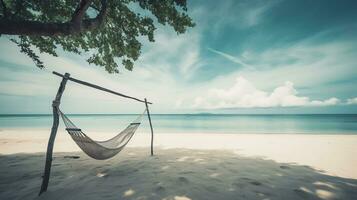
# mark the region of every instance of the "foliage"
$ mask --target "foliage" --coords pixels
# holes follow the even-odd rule
[[[140,55],[142,45],[140,41],[140,37],[144,37],[151,42],[154,42],[154,32],[158,23],[164,25],[169,25],[179,34],[184,33],[190,27],[194,26],[192,19],[188,16],[186,0],[83,0],[79,1],[69,0],[54,0],[50,1],[42,0],[0,0],[0,36],[7,35],[17,35],[16,39],[10,39],[19,46],[20,50],[32,59],[38,68],[46,67],[32,48],[37,48],[40,53],[47,53],[53,56],[58,56],[56,51],[59,46],[65,51],[77,54],[82,54],[91,55],[87,58],[88,63],[103,67],[110,73],[119,73],[118,64],[114,61],[120,59],[127,70],[132,70],[135,62]]]

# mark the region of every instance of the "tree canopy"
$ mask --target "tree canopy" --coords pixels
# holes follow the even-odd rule
[[[32,59],[37,67],[43,68],[46,66],[33,49],[37,49],[41,53],[47,53],[53,56],[58,56],[56,49],[61,46],[64,51],[80,54],[86,52],[88,63],[103,67],[110,73],[119,73],[119,68],[116,59],[120,60],[125,68],[129,70],[133,69],[134,63],[140,55],[142,45],[140,41],[140,37],[145,37],[149,42],[154,42],[154,32],[156,28],[155,24],[159,24],[171,26],[178,34],[185,33],[187,28],[195,26],[192,20],[187,13],[187,4],[186,0],[54,0],[50,1],[46,0],[0,0],[0,36],[7,35],[14,35],[17,37],[11,37],[11,41],[15,42],[22,52]]]

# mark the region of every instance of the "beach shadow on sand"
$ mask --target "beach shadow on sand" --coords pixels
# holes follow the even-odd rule
[[[338,177],[327,175],[310,167],[288,163],[281,163],[257,157],[246,157],[227,150],[158,149],[155,156],[150,157],[148,149],[140,148],[128,148],[112,160],[100,161],[94,160],[81,153],[55,153],[54,157],[51,176],[48,191],[39,197],[37,196],[40,188],[42,171],[44,166],[44,154],[26,154],[0,155],[0,199],[127,199],[144,200],[149,199],[168,200],[227,199],[255,199],[260,200],[287,199],[291,200],[298,199],[337,199],[352,200],[357,199],[357,180]],[[71,156],[81,156],[79,158]]]

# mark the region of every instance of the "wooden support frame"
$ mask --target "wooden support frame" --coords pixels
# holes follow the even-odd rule
[[[153,149],[153,138],[154,140],[153,136],[154,137],[153,133],[153,129],[152,125],[151,118],[148,105],[147,99],[145,97],[144,101],[145,99],[146,110],[147,108],[147,113],[149,121],[151,132],[151,156],[155,155],[154,154]]]
[[[43,178],[41,188],[39,194],[40,195],[47,190],[50,174],[51,169],[52,161],[53,148],[58,128],[59,124],[59,107],[61,100],[62,95],[65,89],[66,84],[68,79],[70,76],[69,72],[68,74],[67,72],[63,77],[59,88],[56,95],[55,99],[52,104],[53,116],[53,123],[51,131],[51,134],[48,143],[46,155],[46,159]]]
[[[146,108],[149,121],[151,130],[151,156],[153,156],[153,130],[148,104],[152,104],[150,101],[149,103],[145,97],[144,101],[137,98],[125,95],[105,88],[94,84],[83,81],[70,77],[70,73],[61,74],[57,72],[53,71],[53,74],[62,77],[62,80],[54,100],[52,103],[53,119],[53,124],[51,129],[51,133],[49,139],[46,154],[46,159],[42,183],[39,195],[47,191],[51,169],[52,161],[53,149],[56,136],[58,130],[59,122],[59,107],[61,102],[61,98],[68,80],[73,81],[73,82],[87,86],[123,97],[135,100],[140,102],[145,103]]]

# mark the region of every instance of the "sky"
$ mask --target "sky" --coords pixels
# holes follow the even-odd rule
[[[152,113],[201,113],[254,114],[280,114],[357,113],[357,1],[351,0],[274,0],[270,1],[256,0],[230,0],[220,1],[195,0],[188,2],[188,12],[197,25],[185,34],[177,35],[170,27],[157,26],[155,43],[143,41],[142,53],[132,73],[120,67],[120,74],[108,74],[102,68],[85,63],[87,57],[70,54],[59,50],[59,57],[54,57],[44,54],[40,56],[47,68],[43,70],[36,68],[30,59],[20,53],[18,48],[4,36],[0,37],[0,114],[42,114],[51,113],[51,103],[57,91],[61,79],[50,72],[55,71],[62,73],[69,72],[72,77],[94,83],[125,94],[142,99],[146,98],[154,104],[150,106]],[[144,104],[122,98],[69,82],[62,98],[61,109],[67,113],[139,113],[145,108]]]

